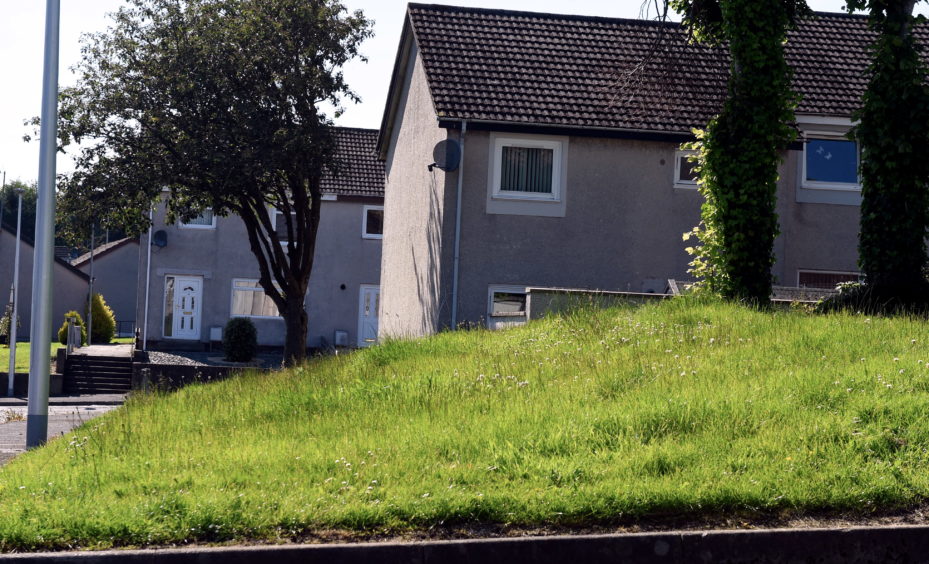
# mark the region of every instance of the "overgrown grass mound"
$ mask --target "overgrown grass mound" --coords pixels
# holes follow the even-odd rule
[[[317,360],[297,370],[192,386],[174,394],[134,397],[126,406],[0,468],[0,549],[84,547],[299,537],[319,530],[394,531],[472,523],[579,526],[673,515],[788,514],[849,509],[860,513],[918,505],[929,493],[929,326],[918,320],[755,312],[731,306],[678,300],[638,309],[581,312],[502,332],[460,332],[417,341],[394,342],[354,354]]]

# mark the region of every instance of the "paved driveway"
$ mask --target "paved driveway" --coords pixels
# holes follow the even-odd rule
[[[0,465],[4,464],[15,456],[25,451],[26,430],[27,420],[17,420],[26,416],[27,408],[23,407],[0,407]],[[79,406],[49,406],[48,439],[52,440],[70,431],[81,424],[116,407],[115,405],[83,405]]]

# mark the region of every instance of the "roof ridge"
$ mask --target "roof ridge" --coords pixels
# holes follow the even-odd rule
[[[575,21],[589,21],[632,24],[637,25],[648,25],[672,27],[682,27],[681,22],[656,20],[652,19],[614,17],[610,16],[599,16],[532,11],[528,10],[518,10],[499,8],[488,8],[427,3],[409,2],[408,9],[422,9],[446,12],[459,12],[478,13],[492,15],[505,15],[521,17],[533,17],[547,19],[565,19]],[[859,19],[867,19],[867,14],[851,14],[843,12],[813,11],[813,15],[817,17],[835,17]]]
[[[434,4],[410,2],[407,9],[424,9],[447,12],[462,12],[542,18],[547,19],[565,19],[576,21],[620,22],[636,24],[662,25],[672,27],[681,27],[680,22],[651,20],[634,18],[626,18],[545,12],[496,8],[487,8],[471,7],[442,4]]]
[[[378,132],[379,130],[375,128],[354,127],[346,126],[335,126],[334,129],[339,130],[363,131],[364,132]]]

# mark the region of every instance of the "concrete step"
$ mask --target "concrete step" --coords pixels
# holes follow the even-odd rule
[[[131,377],[132,371],[131,369],[116,369],[108,368],[102,369],[98,367],[76,367],[70,366],[66,371],[67,374],[72,375],[82,374],[87,375],[94,375],[96,374],[103,375],[122,376]]]

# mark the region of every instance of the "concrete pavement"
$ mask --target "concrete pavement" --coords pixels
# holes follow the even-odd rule
[[[63,398],[50,398],[48,413],[48,440],[52,440],[70,431],[81,424],[121,405],[126,396],[72,396]],[[26,401],[19,398],[3,398],[7,403],[0,403],[0,465],[4,464],[17,455],[25,451],[27,406]],[[65,403],[53,403],[50,399],[59,399]],[[94,399],[107,403],[93,403]],[[20,399],[19,404],[11,401]]]

